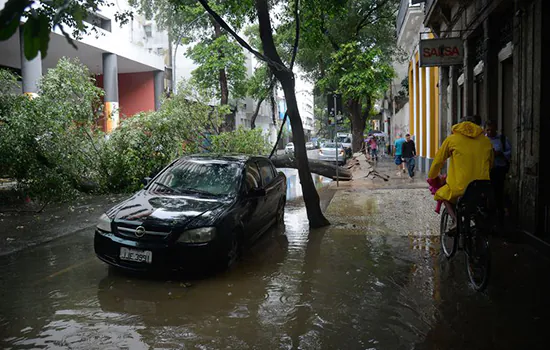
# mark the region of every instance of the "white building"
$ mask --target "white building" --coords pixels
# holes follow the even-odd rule
[[[17,33],[5,41],[0,41],[0,67],[14,69],[22,78],[22,93],[37,94],[37,83],[43,72],[56,66],[61,57],[78,58],[97,78],[98,86],[103,87],[105,91],[105,114],[111,117],[104,120],[104,128],[109,131],[118,126],[119,114],[130,115],[143,111],[154,110],[160,106],[160,98],[166,86],[170,86],[171,76],[165,76],[165,56],[168,39],[166,33],[157,30],[155,24],[138,17],[121,27],[115,20],[115,13],[131,8],[126,0],[118,0],[115,7],[101,7],[99,12],[90,15],[85,21],[96,28],[99,36],[92,32],[87,34],[80,40],[74,40],[78,49],[74,49],[58,29],[51,32],[48,52],[44,60],[39,56],[29,62],[21,55],[22,49],[21,34]],[[0,9],[4,7],[7,1],[0,0]],[[66,32],[71,32],[70,28],[66,28]]]
[[[296,96],[299,110],[306,138],[308,141],[314,134],[314,98],[312,88],[308,89],[303,89],[296,92]]]

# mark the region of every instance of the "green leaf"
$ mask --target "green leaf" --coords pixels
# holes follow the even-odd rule
[[[19,25],[20,18],[15,18],[5,26],[2,26],[2,29],[0,29],[0,41],[3,41],[9,39],[16,32]]]

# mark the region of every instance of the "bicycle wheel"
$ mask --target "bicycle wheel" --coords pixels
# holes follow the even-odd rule
[[[483,291],[487,286],[489,279],[491,261],[491,257],[488,236],[482,232],[479,232],[474,225],[467,238],[465,253],[466,251],[466,266],[469,279],[476,291]]]
[[[440,233],[440,238],[442,251],[447,258],[451,258],[456,252],[458,243],[458,232],[455,232],[451,237],[449,234],[449,230],[452,226],[454,220],[448,212],[446,208],[444,208],[441,214]]]

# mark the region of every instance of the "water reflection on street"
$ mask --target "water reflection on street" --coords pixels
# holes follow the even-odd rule
[[[302,197],[302,187],[299,178],[298,172],[296,169],[284,168],[279,168],[278,170],[283,172],[287,178],[287,200],[293,200]],[[324,187],[328,185],[332,180],[317,174],[311,174],[316,188],[319,189]]]
[[[1,258],[0,348],[143,349],[354,349],[494,349],[540,348],[544,336],[542,318],[546,309],[540,304],[547,296],[547,284],[529,285],[529,279],[503,293],[502,286],[508,278],[521,279],[512,267],[505,276],[495,276],[493,283],[501,287],[487,295],[477,294],[465,285],[463,262],[448,263],[432,248],[438,244],[435,236],[413,236],[391,234],[372,217],[366,219],[364,228],[345,227],[336,223],[330,227],[310,232],[304,207],[297,200],[287,206],[284,228],[270,231],[247,252],[235,268],[222,274],[197,278],[134,276],[115,272],[96,259],[93,253],[91,232],[83,232],[48,245]],[[515,259],[516,268],[524,262]]]

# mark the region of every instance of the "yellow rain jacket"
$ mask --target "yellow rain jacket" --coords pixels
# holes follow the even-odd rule
[[[428,178],[433,179],[437,177],[445,164],[446,160],[450,157],[450,162],[446,182],[448,183],[435,192],[434,200],[441,200],[456,203],[457,199],[462,196],[469,183],[475,180],[490,180],[490,170],[492,166],[494,155],[491,141],[483,133],[483,129],[479,126],[470,122],[463,122],[453,126],[451,135],[447,137],[438,151],[428,174]]]

